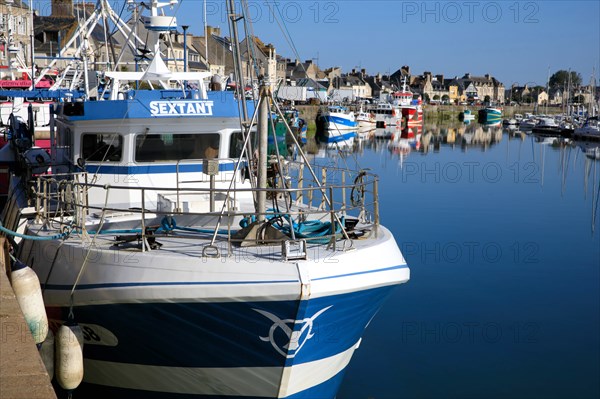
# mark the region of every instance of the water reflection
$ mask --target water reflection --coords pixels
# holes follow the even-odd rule
[[[356,132],[353,142],[349,143],[331,143],[326,146],[320,146],[310,141],[307,145],[307,152],[318,157],[335,157],[340,154],[354,153],[359,155],[364,153],[365,149],[373,150],[378,153],[387,152],[393,157],[398,157],[401,163],[414,152],[424,155],[460,148],[462,152],[466,152],[470,149],[479,149],[484,152],[503,143],[503,140],[519,143],[519,150],[529,139],[531,146],[546,146],[556,149],[568,147],[578,151],[591,160],[600,160],[600,143],[594,142],[573,141],[554,135],[541,135],[533,134],[529,131],[524,131],[513,125],[504,126],[500,123],[489,124],[471,123],[426,123],[424,124],[404,126],[403,128],[380,128]],[[543,160],[542,155],[538,155],[539,160]],[[507,143],[507,152],[511,146]]]
[[[309,151],[313,160],[320,158],[330,162],[341,160],[346,163],[352,160],[359,169],[370,154],[377,154],[380,167],[385,168],[395,165],[398,170],[402,170],[413,156],[445,155],[446,159],[454,159],[463,156],[468,157],[470,162],[482,162],[480,158],[505,169],[504,176],[513,175],[527,183],[539,184],[543,188],[545,184],[556,182],[557,170],[562,193],[566,190],[569,180],[575,180],[574,170],[581,180],[580,167],[584,174],[584,195],[591,198],[593,204],[592,227],[596,225],[596,214],[600,200],[600,143],[596,142],[573,141],[559,136],[545,135],[538,135],[523,131],[512,125],[504,126],[500,124],[486,125],[475,123],[468,124],[460,123],[427,123],[402,128],[378,129],[357,136],[352,146],[316,147]],[[470,149],[481,150],[471,154]],[[503,158],[503,165],[497,163]]]

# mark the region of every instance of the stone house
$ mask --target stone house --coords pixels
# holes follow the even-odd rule
[[[3,69],[11,67],[16,68],[21,68],[26,69],[26,66],[31,65],[31,24],[32,20],[30,11],[28,6],[19,0],[10,1],[4,0],[0,0],[0,65]],[[14,76],[21,78],[22,76]]]

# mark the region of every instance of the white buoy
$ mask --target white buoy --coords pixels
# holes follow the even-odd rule
[[[39,350],[40,355],[47,371],[50,380],[52,380],[54,375],[54,357],[55,353],[54,336],[52,330],[48,330],[48,333],[46,338],[43,342]]]
[[[35,272],[17,259],[13,264],[11,270],[11,280],[13,289],[16,297],[36,344],[40,344],[45,340],[48,330],[48,323],[39,280]]]
[[[73,322],[68,321],[60,327],[56,334],[55,345],[55,373],[56,379],[62,388],[68,391],[72,390],[78,387],[83,378],[83,334],[80,326]]]

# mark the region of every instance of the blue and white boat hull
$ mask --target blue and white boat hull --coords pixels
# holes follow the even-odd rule
[[[89,263],[74,294],[77,302],[74,312],[84,332],[85,377],[81,390],[117,397],[172,398],[178,395],[197,395],[201,397],[332,398],[338,390],[344,371],[359,343],[364,330],[393,288],[409,279],[409,270],[391,234],[380,227],[378,244],[358,244],[361,251],[335,252],[310,260],[294,262],[264,261],[264,249],[246,249],[230,254],[252,262],[252,270],[248,271],[247,263],[224,262],[220,259],[199,258],[200,249],[181,250],[187,241],[179,240],[177,247],[183,256],[174,256],[164,246],[162,251],[129,254],[111,251],[112,237],[99,236],[97,248],[88,255]],[[23,246],[21,257],[36,265],[46,294],[49,317],[58,324],[67,319],[69,311],[69,294],[78,272],[87,251],[86,247],[47,241],[39,241]],[[72,266],[52,271],[51,264],[34,261],[40,253],[52,254],[54,258]]]

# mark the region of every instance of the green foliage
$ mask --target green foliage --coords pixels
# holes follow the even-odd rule
[[[549,80],[549,87],[566,87],[569,83],[569,74],[570,76],[570,81],[571,87],[575,87],[580,85],[582,80],[580,74],[574,71],[569,72],[565,70],[559,70],[552,75]]]

